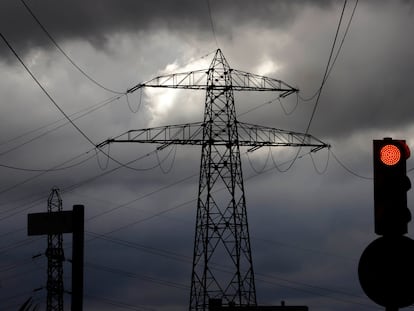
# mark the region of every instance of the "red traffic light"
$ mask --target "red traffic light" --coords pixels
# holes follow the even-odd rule
[[[380,159],[383,164],[391,166],[396,164],[400,161],[401,157],[401,152],[399,148],[396,145],[392,144],[388,144],[383,146],[380,150]]]
[[[408,146],[404,140],[394,140],[390,138],[384,138],[379,144],[381,145],[380,149],[377,149],[379,153],[377,155],[380,161],[384,164],[388,166],[393,166],[401,162],[401,160],[405,160],[404,161],[410,157],[410,150]]]
[[[409,179],[406,175],[406,159],[410,156],[410,152],[409,148],[404,140],[396,140],[389,138],[385,138],[382,140],[373,140],[374,188],[374,202],[375,232],[379,235],[399,235],[406,234],[408,229],[407,225],[411,218],[411,214],[407,206],[407,191],[412,187]]]

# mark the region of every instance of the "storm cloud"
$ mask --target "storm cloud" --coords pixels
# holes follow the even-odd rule
[[[57,49],[20,1],[5,0],[0,2],[0,31],[55,102],[94,144],[132,129],[202,121],[205,95],[204,91],[144,89],[127,96],[123,94],[130,87],[159,75],[208,68],[216,49],[220,48],[232,68],[280,79],[300,89],[299,97],[292,95],[279,101],[276,94],[235,92],[238,120],[304,133],[315,108],[309,132],[330,145],[332,149],[311,153],[305,147],[297,157],[295,148],[262,148],[252,153],[241,150],[258,301],[262,305],[280,304],[283,299],[289,305],[308,305],[311,310],[375,310],[380,308],[363,295],[357,276],[358,259],[365,247],[376,238],[373,228],[372,161],[372,140],[387,137],[406,139],[410,147],[414,145],[413,93],[414,43],[410,38],[414,23],[414,3],[410,1],[359,1],[345,38],[345,30],[356,1],[347,2],[332,59],[336,58],[316,106],[316,96],[309,100],[321,85],[343,6],[344,1],[185,1],[54,1],[24,0],[60,47],[88,78]],[[46,256],[31,257],[45,252],[46,237],[26,237],[27,213],[46,212],[47,198],[52,187],[60,187],[65,211],[74,204],[86,205],[85,284],[85,310],[181,310],[188,307],[200,158],[198,146],[174,146],[158,151],[150,144],[114,144],[104,151],[129,167],[121,167],[98,152],[62,114],[38,86],[4,43],[0,47],[0,157],[0,237],[0,310],[15,310],[31,295],[43,308],[45,304]],[[70,264],[65,263],[65,288],[70,291]],[[71,257],[71,238],[64,235],[66,259]],[[411,157],[406,163],[411,178],[414,164]],[[414,197],[410,190],[408,201],[411,208]],[[67,307],[71,296],[64,295]],[[409,237],[414,228],[410,222]]]

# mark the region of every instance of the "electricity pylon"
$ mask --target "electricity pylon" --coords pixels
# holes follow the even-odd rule
[[[63,311],[63,296],[64,292],[63,277],[63,263],[64,259],[63,242],[63,233],[57,233],[55,234],[48,234],[46,256],[48,260],[47,273],[47,302],[46,311]],[[59,193],[59,189],[53,188],[48,198],[47,205],[47,209],[48,213],[61,212],[62,210],[62,200]]]
[[[234,102],[234,91],[267,91],[278,92],[281,98],[299,91],[282,81],[237,70],[231,69],[220,49],[218,49],[208,69],[159,76],[146,82],[138,84],[126,92],[131,93],[143,87],[206,90],[204,120],[200,122],[134,130],[129,131],[98,145],[98,148],[110,143],[118,142],[151,143],[160,144],[159,150],[173,144],[190,145],[200,145],[202,149],[199,182],[190,299],[190,310],[208,310],[209,299],[221,299],[224,306],[253,306],[257,303],[246,208],[246,204],[240,155],[240,146],[249,146],[251,151],[264,146],[286,146],[299,147],[306,146],[313,147],[313,152],[329,146],[311,135],[238,122]]]

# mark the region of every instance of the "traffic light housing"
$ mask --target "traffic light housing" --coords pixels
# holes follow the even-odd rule
[[[405,141],[406,140],[396,140],[389,138],[385,138],[382,140],[373,140],[373,147],[374,183],[374,206],[375,228],[375,233],[379,235],[390,236],[402,235],[407,233],[408,228],[408,223],[411,219],[411,214],[407,206],[407,192],[411,187],[410,181],[406,174],[406,160],[410,155],[410,150]]]

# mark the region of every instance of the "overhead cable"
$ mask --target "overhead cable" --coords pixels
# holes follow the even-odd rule
[[[39,87],[49,99],[53,104],[62,114],[72,125],[90,144],[96,147],[96,144],[83,132],[65,112],[57,103],[42,85],[26,65],[1,32],[0,36],[14,55]],[[122,163],[108,154],[103,151],[99,148],[98,149],[99,151],[110,158],[114,162],[123,167],[131,169],[140,171],[142,169],[137,169],[130,167],[126,164]]]
[[[20,0],[21,2],[40,27],[56,47],[67,59],[75,68],[89,80],[96,85],[105,90],[115,94],[125,94],[125,92],[122,92],[116,91],[106,87],[94,79],[75,63],[69,56],[60,46],[50,33],[40,21],[33,12],[30,8],[25,2],[24,0]]]
[[[123,96],[115,96],[100,102],[97,104],[81,110],[70,115],[71,119],[74,121],[79,119],[99,109],[100,109],[113,102],[120,99]],[[0,156],[2,156],[18,149],[24,146],[57,130],[65,126],[71,122],[67,121],[48,130],[35,136],[30,139],[7,150],[0,152]],[[0,146],[7,144],[39,131],[40,131],[49,127],[57,124],[67,119],[65,117],[58,120],[43,126],[25,132],[17,136],[0,143]]]
[[[216,34],[213,20],[212,15],[211,9],[210,2],[209,0],[206,0],[207,4],[208,11],[210,23],[212,32],[217,48],[219,48],[219,46]]]
[[[352,21],[358,4],[358,0],[356,0],[350,17],[347,24],[345,31],[338,49],[333,60],[331,65],[330,66],[327,74],[325,78],[322,82],[321,85],[311,97],[305,98],[304,98],[299,95],[298,95],[301,100],[304,101],[310,101],[314,99],[318,94],[321,90],[326,81],[329,77],[338,57],[342,48],[344,42],[349,30]]]
[[[372,180],[373,178],[374,177],[369,177],[363,176],[357,173],[350,169],[341,161],[340,160],[331,149],[330,152],[335,160],[336,160],[338,164],[348,172],[353,175],[359,178],[368,180]]]
[[[331,49],[327,64],[325,70],[322,81],[320,89],[319,89],[317,97],[310,117],[305,133],[308,134],[309,132],[310,127],[315,115],[319,102],[323,87],[325,85],[332,57],[335,47],[339,32],[342,22],[343,17],[347,2],[347,0],[345,0],[344,3],[340,17]]]
[[[325,84],[327,75],[329,71],[331,61],[332,57],[335,47],[339,32],[339,31],[341,27],[343,17],[347,2],[347,0],[345,0],[344,3],[336,31],[332,45],[330,53],[323,77],[320,88],[318,89],[317,96],[315,103],[313,107],[311,115],[306,128],[305,135],[309,133],[310,127],[313,121],[319,102],[323,87]],[[286,170],[286,171],[290,169],[296,161],[300,153],[302,147],[299,147],[295,157],[290,164]]]

